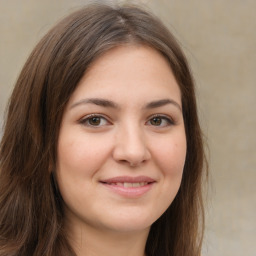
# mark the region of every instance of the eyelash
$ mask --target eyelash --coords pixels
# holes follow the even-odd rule
[[[92,120],[94,118],[99,118],[101,123],[102,120],[105,120],[107,124],[108,122],[110,125],[110,123],[107,118],[99,114],[91,114],[83,118],[79,121],[80,124],[90,127],[100,127],[103,125],[94,125],[89,123],[91,119]]]
[[[153,125],[151,124],[152,126],[161,127],[161,128],[171,126],[175,124],[174,120],[168,116],[157,114],[152,116],[151,116],[149,120],[150,121],[145,122],[148,123],[150,123],[152,120],[157,118],[161,120],[161,124],[159,125]],[[164,121],[166,121],[166,124],[164,125],[162,125],[163,120]]]
[[[79,121],[80,124],[90,127],[95,127],[95,128],[111,124],[111,122],[105,117],[100,114],[91,114],[85,117],[80,120]],[[152,116],[149,119],[146,123],[147,125],[151,125],[157,127],[162,127],[160,128],[167,127],[173,125],[175,125],[175,123],[173,119],[169,117],[164,115],[157,114]],[[98,118],[98,120],[100,123],[95,125],[88,123],[94,119],[92,118]],[[162,122],[158,125],[152,125],[151,121],[153,121],[153,119],[160,119],[160,122]],[[100,124],[102,121],[103,120],[107,123],[105,124]],[[163,120],[164,121],[167,123],[164,125],[162,125]]]

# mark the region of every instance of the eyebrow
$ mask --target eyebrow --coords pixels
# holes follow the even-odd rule
[[[104,107],[111,108],[120,109],[120,106],[114,102],[106,99],[98,98],[89,98],[87,99],[83,99],[75,103],[70,107],[71,109],[77,106],[85,104],[93,104]],[[182,111],[182,107],[175,101],[171,99],[160,99],[162,100],[158,100],[147,103],[143,108],[146,109],[152,109],[161,107],[166,105],[171,104],[178,108],[181,112]]]
[[[182,111],[182,107],[175,101],[171,99],[161,99],[163,100],[159,100],[148,103],[145,107],[147,109],[151,109],[161,107],[166,105],[171,104],[175,106],[181,111]]]
[[[87,104],[93,104],[104,107],[113,108],[119,108],[119,106],[115,103],[112,101],[104,99],[96,98],[87,98],[89,99],[84,99],[77,102],[72,105],[71,108],[73,108],[80,105]]]

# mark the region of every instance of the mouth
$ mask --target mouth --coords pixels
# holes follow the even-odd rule
[[[118,186],[126,188],[134,188],[132,187],[136,188],[145,186],[152,183],[153,182],[139,182],[135,183],[123,182],[124,183],[120,182],[115,182],[117,183],[111,182],[112,183],[105,182],[101,182],[107,185]]]
[[[104,180],[100,181],[100,183],[110,190],[110,191],[127,198],[135,198],[140,197],[147,193],[153,186],[156,182],[155,180],[149,177],[145,176],[133,177],[123,176],[121,177],[117,177]]]

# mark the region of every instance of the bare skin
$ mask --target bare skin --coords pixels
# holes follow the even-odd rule
[[[64,113],[59,135],[57,168],[56,173],[59,189],[65,203],[66,226],[71,244],[78,256],[145,256],[145,246],[151,225],[162,215],[172,202],[176,195],[181,182],[186,155],[186,139],[182,112],[181,95],[179,87],[165,58],[151,47],[130,45],[115,48],[106,53],[94,62],[81,80],[71,97]]]

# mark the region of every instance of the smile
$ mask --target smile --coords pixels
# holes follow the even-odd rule
[[[108,185],[112,185],[119,186],[127,188],[136,187],[141,187],[146,185],[150,183],[146,182],[130,183],[126,182],[122,183],[118,182],[119,183],[107,183]]]
[[[145,176],[132,177],[126,176],[118,177],[116,177],[100,181],[101,184],[109,190],[114,193],[119,195],[120,196],[128,198],[137,198],[142,196],[151,190],[151,189],[156,182],[155,180],[149,177]]]

